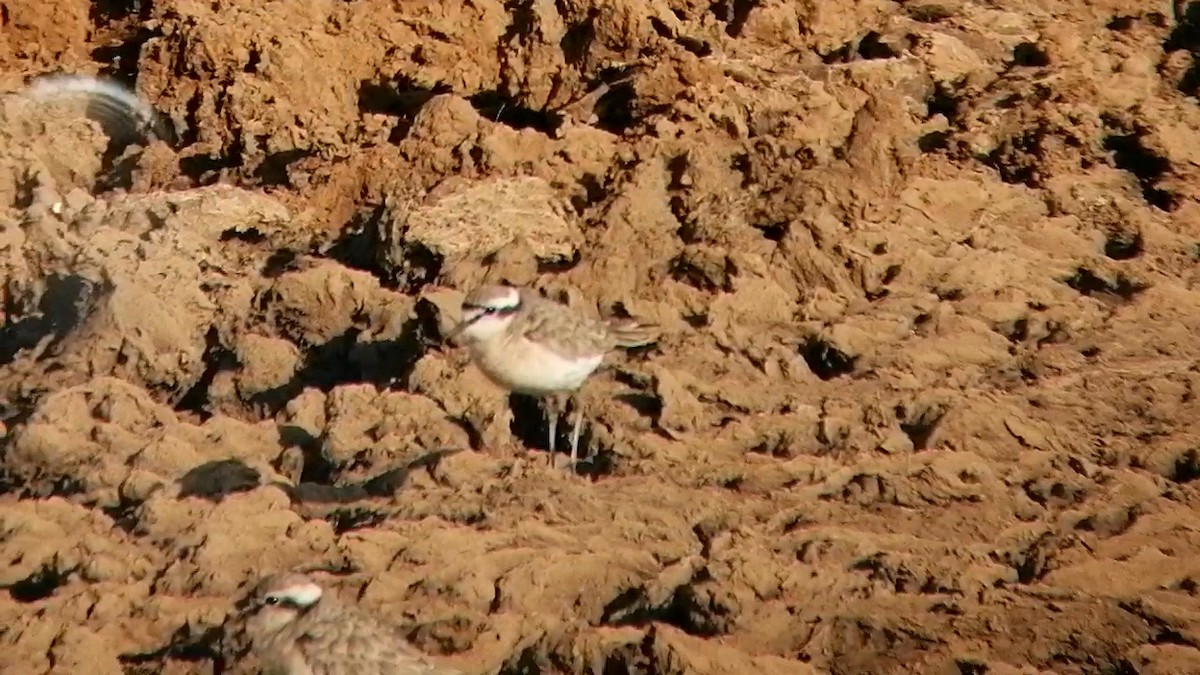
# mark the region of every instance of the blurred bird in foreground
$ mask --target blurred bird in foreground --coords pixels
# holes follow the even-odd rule
[[[257,584],[242,602],[240,615],[250,647],[262,667],[271,675],[461,675],[458,671],[433,665],[415,648],[402,639],[397,630],[386,626],[353,607],[341,604],[336,598],[328,594],[308,575],[297,573],[281,573],[267,576]]]
[[[7,94],[6,98],[21,104],[38,107],[38,111],[49,116],[61,104],[83,105],[85,116],[98,122],[106,134],[115,141],[127,144],[142,139],[171,141],[170,131],[163,117],[147,102],[126,86],[114,80],[97,76],[77,74],[56,74],[36,78],[25,88]]]

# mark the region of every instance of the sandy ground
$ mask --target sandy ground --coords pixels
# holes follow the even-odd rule
[[[1200,340],[1200,4],[1153,0],[515,1],[0,0],[0,86],[8,91],[49,70],[109,74],[131,84],[170,121],[166,141],[130,145],[83,117],[6,105],[0,135],[0,263],[5,277],[0,334],[0,673],[252,673],[228,651],[220,626],[248,582],[279,568],[322,568],[333,592],[392,622],[436,660],[474,674],[833,674],[1200,673]],[[664,327],[658,347],[616,357],[585,391],[591,464],[581,477],[550,467],[539,405],[494,389],[443,336],[463,291],[485,280],[535,285],[592,313],[627,313]]]

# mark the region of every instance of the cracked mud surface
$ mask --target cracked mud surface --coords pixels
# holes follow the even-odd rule
[[[125,148],[86,120],[0,107],[0,261],[5,279],[0,336],[0,671],[7,673],[252,673],[215,637],[240,589],[269,570],[326,566],[330,588],[399,626],[418,647],[467,673],[797,673],[1200,673],[1200,369],[1200,37],[1200,2],[1097,1],[597,2],[144,1],[140,3],[0,0],[0,87],[11,92],[33,75],[58,69],[122,77],[165,115],[178,138]],[[617,357],[586,389],[592,468],[580,478],[549,467],[538,405],[500,393],[440,338],[465,288],[493,279],[538,286],[593,312],[625,312],[664,326],[659,347]]]

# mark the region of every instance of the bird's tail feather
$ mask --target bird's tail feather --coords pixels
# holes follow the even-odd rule
[[[659,327],[655,324],[639,322],[631,319],[608,319],[607,324],[617,346],[623,348],[634,348],[656,343],[659,337]]]

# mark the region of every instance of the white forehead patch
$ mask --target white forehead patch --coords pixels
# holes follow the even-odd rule
[[[505,293],[496,298],[495,306],[508,307],[514,307],[520,303],[520,296],[517,289],[510,287],[505,287]]]
[[[314,583],[304,583],[289,587],[278,594],[303,607],[309,606],[317,602],[320,598],[322,594],[322,589]]]
[[[520,302],[520,294],[518,289],[510,286],[502,285],[494,285],[482,288],[467,296],[464,300],[464,305],[472,305],[494,309],[502,309],[516,307]]]

